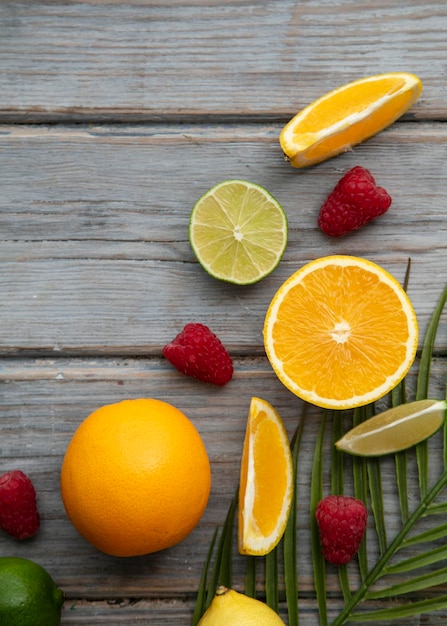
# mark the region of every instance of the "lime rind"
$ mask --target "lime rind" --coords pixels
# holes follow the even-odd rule
[[[288,238],[288,220],[283,208],[273,196],[264,188],[248,181],[234,179],[221,182],[213,187],[199,198],[192,210],[189,225],[189,241],[198,261],[204,270],[213,277],[223,281],[241,285],[253,284],[270,274],[278,265],[286,249]]]
[[[400,405],[371,417],[352,429],[335,443],[337,449],[358,456],[377,456],[394,453],[410,448],[433,435],[441,426],[445,419],[447,408],[447,401],[431,399],[426,399]]]
[[[64,599],[64,593],[56,584],[47,570],[37,563],[26,558],[5,556],[0,558],[0,624],[45,624],[45,626],[59,626],[61,618],[61,612]]]

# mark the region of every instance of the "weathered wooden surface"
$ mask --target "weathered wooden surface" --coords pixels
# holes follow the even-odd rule
[[[423,329],[439,295],[447,254],[447,230],[444,193],[447,186],[447,134],[442,124],[408,123],[396,126],[345,155],[307,171],[296,171],[283,161],[277,138],[280,126],[212,128],[144,127],[93,130],[8,128],[0,139],[0,167],[5,181],[0,201],[5,299],[2,303],[4,319],[0,344],[5,352],[19,352],[23,350],[159,354],[161,346],[192,316],[212,324],[232,350],[261,353],[261,317],[278,286],[302,263],[321,254],[345,253],[363,255],[382,264],[402,281],[408,258],[413,261],[409,290]],[[266,186],[288,211],[289,244],[280,267],[262,283],[245,289],[216,282],[199,269],[188,241],[188,217],[196,199],[217,181],[240,176]],[[329,240],[316,226],[317,209],[343,172],[357,163],[369,168],[394,197],[393,209],[367,228],[341,240]],[[439,341],[444,350],[447,345],[446,329],[441,327]]]
[[[301,416],[303,405],[278,382],[264,356],[261,330],[266,307],[279,285],[304,262],[333,252],[364,256],[379,263],[403,281],[409,257],[413,263],[408,291],[418,315],[422,341],[430,315],[447,280],[447,152],[445,63],[447,59],[447,8],[442,2],[389,1],[365,4],[345,0],[253,2],[211,2],[90,1],[0,3],[0,473],[17,466],[30,474],[36,485],[42,517],[42,531],[29,542],[19,543],[0,533],[0,552],[34,559],[46,567],[67,594],[62,624],[173,624],[190,625],[194,598],[208,545],[216,525],[221,525],[236,487],[248,405],[252,394],[266,398],[279,410],[291,435]],[[64,450],[75,428],[95,407],[127,397],[155,396],[177,405],[194,421],[205,441],[212,465],[213,485],[209,507],[196,530],[182,544],[163,553],[135,559],[115,559],[99,553],[79,537],[66,518],[59,493],[59,472]],[[195,200],[213,184],[228,178],[244,178],[265,186],[283,204],[289,218],[289,244],[279,268],[261,283],[244,289],[218,282],[207,276],[196,262],[188,242],[188,217]],[[307,170],[296,171],[283,161],[278,142],[280,128],[296,110],[329,89],[361,76],[395,69],[415,72],[424,80],[424,93],[410,112],[390,128],[351,152]],[[393,197],[393,206],[380,220],[341,240],[328,240],[315,226],[319,205],[342,174],[356,163],[368,167]],[[235,379],[224,389],[212,388],[177,374],[161,356],[161,349],[189,320],[206,322],[220,336],[235,358]],[[306,500],[313,446],[322,412],[309,408],[301,464],[298,538],[303,551],[301,623],[305,626],[319,625],[312,584]],[[445,313],[439,329],[430,390],[435,397],[445,394],[447,363],[447,326]],[[405,621],[412,626],[444,624],[446,611]],[[396,510],[392,480],[385,494],[390,512]],[[235,581],[240,585],[244,564],[235,556]],[[440,444],[433,441],[432,471],[435,477]],[[415,373],[409,376],[409,393],[414,393]],[[335,616],[340,601],[335,598],[330,613]]]
[[[437,119],[444,114],[447,88],[443,79],[447,47],[446,24],[447,8],[442,1],[410,0],[403,5],[399,0],[385,0],[379,3],[360,3],[349,0],[260,1],[176,0],[169,2],[101,0],[84,0],[80,2],[38,2],[28,0],[18,3],[6,0],[0,7],[1,27],[0,49],[3,53],[1,111],[13,120],[90,118],[106,120],[120,116],[132,119],[168,119],[172,116],[252,115],[287,116],[328,90],[359,76],[385,71],[406,70],[421,75],[427,88],[415,114]]]

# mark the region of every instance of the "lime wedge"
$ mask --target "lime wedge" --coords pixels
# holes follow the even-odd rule
[[[377,456],[397,452],[411,447],[433,435],[439,428],[444,420],[447,407],[447,402],[431,399],[426,399],[400,405],[378,414],[356,426],[335,443],[337,449],[354,455],[365,456]]]
[[[272,272],[278,264],[286,248],[288,231],[287,217],[282,207],[267,190],[253,183],[241,180],[228,180],[215,185],[197,201],[191,213],[189,229],[189,241],[200,264],[210,275],[220,280],[242,285],[251,284],[257,282]]]

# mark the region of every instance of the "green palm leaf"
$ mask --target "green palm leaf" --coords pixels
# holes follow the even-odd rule
[[[384,609],[380,609],[370,612],[353,613],[347,620],[347,622],[352,621],[358,622],[381,621],[387,621],[395,619],[400,619],[447,608],[447,595],[436,598],[414,602],[410,602]]]
[[[330,433],[333,442],[340,438],[343,421],[350,420],[353,426],[372,415],[373,406],[358,408],[352,413],[323,411],[321,422],[314,449],[309,507],[310,530],[315,591],[321,626],[329,626],[329,606],[327,576],[330,570],[321,554],[318,530],[314,515],[317,503],[323,497],[324,477],[328,471],[331,477],[330,489],[336,494],[352,488],[355,496],[369,503],[371,522],[356,559],[338,569],[338,579],[344,606],[330,626],[340,626],[346,623],[384,622],[447,608],[447,595],[436,594],[438,586],[447,584],[447,525],[438,516],[447,513],[447,496],[443,493],[447,485],[447,420],[438,435],[442,440],[442,458],[438,476],[433,479],[429,472],[429,443],[424,441],[412,451],[399,452],[394,458],[394,468],[401,527],[397,530],[387,528],[387,516],[384,504],[384,490],[390,480],[390,459],[345,458],[344,454],[334,450],[328,456],[324,447]],[[285,590],[290,626],[297,626],[299,622],[299,547],[296,543],[297,510],[295,501],[283,540],[273,553],[265,557],[246,557],[245,592],[254,597],[256,586],[256,564],[263,562],[265,571],[265,594],[267,602],[279,611],[281,590]],[[237,497],[231,503],[218,546],[214,535],[203,573],[192,623],[196,624],[211,600],[217,582],[232,583],[231,546]],[[430,374],[438,325],[447,300],[447,284],[429,322],[421,354],[415,399],[428,398],[430,391]],[[292,444],[296,488],[304,413]],[[390,393],[390,402],[394,407],[407,401],[405,379]],[[419,499],[414,505],[408,496],[410,489],[410,469],[416,467]],[[278,552],[282,547],[284,571],[283,578],[279,575]],[[412,602],[409,595],[426,591],[428,598]],[[217,553],[213,568],[211,564],[213,552]],[[386,606],[385,601],[392,598],[392,606]]]
[[[387,620],[434,610],[445,606],[445,600],[434,595],[421,603],[409,602],[396,606],[391,610],[379,609],[366,612],[358,611],[362,602],[382,598],[401,598],[408,594],[447,584],[446,549],[442,546],[431,546],[435,541],[447,538],[447,524],[431,525],[436,515],[446,510],[447,502],[435,502],[447,485],[447,474],[446,465],[447,451],[444,451],[444,467],[439,477],[430,486],[428,441],[416,446],[416,459],[421,500],[411,514],[408,508],[408,501],[405,491],[408,485],[407,472],[408,457],[406,452],[396,456],[395,466],[402,520],[402,527],[390,542],[387,538],[382,492],[383,482],[380,472],[383,459],[367,460],[368,488],[380,556],[357,588],[353,590],[343,609],[331,624],[339,626],[354,619],[358,621]],[[447,285],[430,320],[422,351],[417,384],[416,400],[425,398],[429,395],[430,372],[437,330],[440,318],[447,299]],[[363,480],[363,468],[358,464],[353,463],[353,485]],[[410,546],[422,551],[411,557],[399,557]],[[393,404],[398,404],[399,390],[392,397]],[[409,577],[402,579],[403,573],[412,573]],[[343,595],[346,600],[346,590],[342,588]],[[321,576],[317,568],[316,577]],[[445,431],[443,435],[445,444]]]
[[[447,546],[443,545],[439,547],[403,560],[384,568],[386,574],[396,574],[421,568],[447,559]]]

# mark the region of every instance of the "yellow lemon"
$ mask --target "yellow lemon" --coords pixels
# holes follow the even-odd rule
[[[219,587],[211,604],[199,622],[199,626],[284,626],[284,622],[275,611],[262,602],[230,589],[223,587]]]

